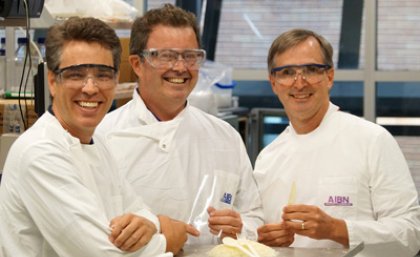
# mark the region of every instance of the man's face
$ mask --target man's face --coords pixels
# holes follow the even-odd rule
[[[321,69],[315,78],[305,80],[301,68],[297,68],[297,78],[290,83],[281,83],[270,73],[270,82],[274,92],[282,103],[292,124],[294,121],[305,122],[313,122],[319,124],[328,108],[329,102],[329,91],[333,85],[334,69]],[[317,64],[324,64],[320,47],[318,41],[313,38],[308,38],[307,40],[279,55],[274,57],[275,67],[290,65]]]
[[[141,59],[137,56],[130,56],[130,62],[139,79],[139,91],[142,98],[148,108],[162,119],[169,118],[166,116],[173,116],[177,114],[184,108],[187,98],[197,83],[198,77],[198,70],[189,68],[185,61],[181,58],[176,62],[172,68],[165,67],[161,68],[152,66],[145,58]],[[152,30],[147,44],[146,49],[173,49],[181,54],[187,49],[198,49],[199,47],[193,28],[188,27],[174,27],[159,25]]]
[[[53,98],[53,110],[57,118],[63,127],[72,135],[79,138],[83,141],[89,140],[89,142],[95,128],[99,123],[108,111],[112,103],[114,97],[117,78],[115,74],[105,66],[114,67],[113,63],[112,52],[96,43],[90,43],[79,41],[71,41],[64,46],[61,57],[59,69],[66,69],[58,75],[50,71],[48,76],[50,91]],[[68,67],[77,65],[76,69],[68,68]]]

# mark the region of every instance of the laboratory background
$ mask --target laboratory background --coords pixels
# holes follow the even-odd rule
[[[418,26],[420,19],[420,1],[406,0],[199,0],[192,1],[134,0],[71,1],[67,0],[48,0],[30,1],[30,18],[26,20],[22,0],[10,1],[0,0],[0,35],[1,39],[0,60],[0,174],[8,150],[13,141],[39,117],[49,105],[50,101],[44,78],[46,67],[42,62],[45,33],[49,26],[71,16],[94,16],[109,22],[118,33],[123,46],[120,82],[113,108],[117,108],[131,99],[135,78],[127,61],[130,24],[134,18],[147,10],[158,7],[165,3],[171,3],[195,13],[198,18],[203,47],[207,52],[207,60],[200,71],[200,79],[189,99],[190,103],[228,122],[239,131],[246,145],[250,157],[253,162],[259,151],[268,144],[289,124],[281,104],[273,93],[269,83],[266,63],[267,53],[271,43],[276,36],[292,28],[304,28],[316,31],[332,43],[334,48],[335,80],[330,99],[343,110],[384,126],[397,140],[407,160],[419,193],[420,187],[420,33]]]

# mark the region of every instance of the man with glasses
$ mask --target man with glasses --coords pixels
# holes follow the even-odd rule
[[[93,135],[95,128],[108,111],[114,98],[121,52],[120,42],[114,30],[100,20],[89,18],[71,18],[63,23],[52,26],[49,30],[46,40],[46,53],[49,88],[53,100],[50,109],[40,117],[35,124],[18,138],[10,150],[4,168],[3,179],[0,189],[0,256],[5,257],[23,256],[27,257],[44,256],[158,256],[165,252],[165,248],[176,253],[187,239],[186,232],[190,227],[181,222],[171,220],[166,216],[157,217],[151,213],[126,180],[118,173],[116,164],[101,138]]]
[[[283,105],[291,124],[270,145],[263,149],[257,158],[254,173],[262,199],[266,224],[258,229],[259,241],[271,246],[315,247],[345,247],[354,246],[363,241],[366,248],[357,256],[413,256],[420,248],[420,209],[416,190],[404,157],[393,137],[382,127],[342,111],[329,101],[329,93],[333,85],[334,71],[332,59],[333,53],[332,45],[321,36],[309,30],[295,29],[284,33],[274,40],[268,54],[269,79],[273,90]]]
[[[138,78],[138,86],[134,91],[133,98],[130,102],[107,115],[98,128],[99,133],[105,133],[125,177],[129,179],[139,193],[155,213],[167,215],[194,225],[201,233],[199,238],[191,238],[190,243],[213,243],[225,236],[235,237],[240,234],[247,237],[256,239],[256,228],[262,224],[261,206],[257,188],[252,176],[252,167],[241,137],[229,124],[190,105],[187,98],[197,83],[199,68],[205,60],[205,51],[200,48],[199,32],[194,15],[168,3],[160,8],[148,11],[145,15],[137,19],[132,26],[129,61]]]

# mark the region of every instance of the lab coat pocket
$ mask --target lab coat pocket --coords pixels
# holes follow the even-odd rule
[[[206,222],[207,218],[207,209],[210,205],[216,209],[232,209],[236,194],[237,189],[239,184],[239,178],[236,174],[230,173],[220,170],[214,170],[213,174],[208,174],[204,175],[197,192],[194,200],[190,217],[190,223],[199,222]]]
[[[337,218],[344,218],[348,219],[351,218],[355,218],[357,214],[357,199],[358,185],[356,179],[349,177],[328,177],[326,178],[320,179],[318,187],[318,196],[319,206],[328,213],[328,214]]]
[[[208,174],[204,175],[201,182],[195,197],[188,222],[189,224],[193,224],[195,228],[201,232],[200,238],[205,241],[209,238],[213,238],[213,235],[210,234],[208,230],[208,217],[207,208],[210,206],[216,209],[233,209],[233,204],[235,200],[237,189],[239,185],[239,177],[238,175],[221,170],[214,170],[212,174]],[[196,241],[190,239],[190,243]]]
[[[240,179],[237,174],[231,173],[221,170],[214,170],[213,186],[212,195],[211,205],[216,209],[233,208],[233,204],[236,196],[236,192],[238,189]]]

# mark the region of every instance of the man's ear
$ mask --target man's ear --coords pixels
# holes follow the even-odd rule
[[[142,62],[143,62],[141,58],[137,55],[129,55],[128,59],[131,66],[134,72],[137,76],[138,77],[140,77],[142,67]]]
[[[274,78],[270,73],[268,77],[273,93],[277,95],[276,90],[276,86]]]
[[[49,91],[52,97],[54,98],[56,90],[57,83],[56,82],[56,74],[50,70],[48,70],[47,78],[48,80],[48,85]]]
[[[329,92],[332,88],[334,83],[334,76],[335,70],[333,67],[331,68],[327,71],[328,83]]]

